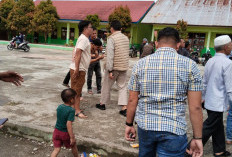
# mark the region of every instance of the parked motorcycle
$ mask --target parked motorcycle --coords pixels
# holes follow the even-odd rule
[[[194,51],[190,54],[190,58],[196,62],[198,65],[200,63],[199,58],[199,53],[197,51]]]
[[[212,59],[212,54],[211,56],[210,51],[206,51],[208,52],[204,54],[201,56],[205,59],[204,60],[202,63],[203,66],[205,66],[207,62],[211,57]]]
[[[133,44],[130,49],[129,55],[131,58],[136,57],[137,57],[137,51],[135,46]]]
[[[29,46],[27,41],[23,41],[25,42],[19,44],[17,48],[15,46],[16,37],[13,37],[9,44],[7,45],[7,49],[11,51],[14,49],[23,50],[26,52],[28,52],[30,50],[30,46]]]

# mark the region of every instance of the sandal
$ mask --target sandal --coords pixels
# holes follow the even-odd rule
[[[88,94],[93,94],[92,90],[90,89],[88,89]]]
[[[81,118],[88,118],[88,116],[87,116],[82,112],[84,111],[81,111],[75,115],[76,117]]]

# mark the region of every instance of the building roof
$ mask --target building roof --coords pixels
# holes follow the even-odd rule
[[[54,6],[57,8],[57,12],[61,20],[84,20],[87,15],[92,14],[98,14],[99,18],[104,22],[108,21],[108,18],[115,8],[116,7],[121,5],[126,6],[126,4],[129,8],[131,14],[132,22],[136,23],[140,21],[151,7],[153,6],[154,2],[155,1],[52,1]],[[34,4],[38,5],[40,1],[36,0]]]
[[[178,20],[184,19],[182,20],[187,21],[188,25],[209,26],[232,26],[232,0],[178,0],[158,0],[156,3],[150,10],[144,18],[141,23],[164,24],[176,24]]]

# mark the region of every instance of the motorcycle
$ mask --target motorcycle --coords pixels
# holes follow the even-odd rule
[[[203,54],[202,57],[205,58],[203,62],[202,63],[203,66],[205,66],[207,62],[211,57],[212,59],[212,54],[211,56],[210,51],[207,51],[207,53]]]
[[[15,45],[16,37],[13,37],[9,44],[7,45],[7,49],[11,51],[14,49],[25,50],[23,51],[28,52],[30,50],[30,46],[29,46],[27,41],[23,41],[23,43],[20,43],[16,49]]]
[[[198,65],[200,63],[199,58],[199,53],[196,51],[195,51],[190,54],[190,58],[196,62]]]
[[[133,44],[130,49],[129,55],[131,58],[136,57],[137,57],[137,51],[135,46]]]

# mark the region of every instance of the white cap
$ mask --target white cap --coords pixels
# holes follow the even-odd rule
[[[223,35],[216,37],[214,40],[214,47],[217,47],[225,45],[231,42],[231,38],[227,35]]]

